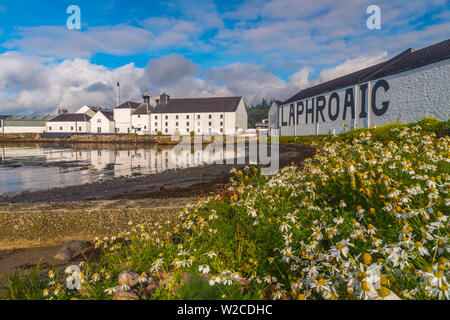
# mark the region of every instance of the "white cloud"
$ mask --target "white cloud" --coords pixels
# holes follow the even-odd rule
[[[82,32],[74,30],[70,30],[64,27],[47,26],[29,27],[18,27],[19,38],[8,41],[2,45],[7,48],[15,49],[35,55],[40,55],[61,58],[70,58],[89,57],[95,53],[100,52],[117,55],[125,55],[134,53],[148,48],[154,35],[151,31],[127,25],[110,26],[92,27]]]

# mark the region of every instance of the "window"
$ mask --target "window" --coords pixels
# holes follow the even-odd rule
[[[99,119],[101,118],[97,119],[97,123],[101,123],[101,119]]]
[[[165,132],[166,133],[168,133],[168,129],[166,127]]]
[[[197,115],[197,119],[200,119],[200,115]]]
[[[223,122],[220,122],[220,126],[223,126]]]
[[[138,119],[139,118],[142,116],[138,115]]]
[[[189,129],[186,129],[186,133],[189,133]]]
[[[222,129],[221,127],[220,132],[223,133],[223,128]]]
[[[97,130],[98,133],[101,133],[101,127],[98,127]]]
[[[157,120],[158,118],[158,116],[154,116],[156,117],[153,119]]]
[[[180,126],[179,125],[178,121],[177,123],[176,121],[176,127]]]
[[[189,119],[189,115],[186,115],[186,119]]]
[[[63,129],[63,127],[60,127],[60,131],[64,130]]]
[[[223,114],[221,114],[220,117],[220,119],[223,119]]]
[[[168,122],[165,122],[165,126],[168,126]]]
[[[179,118],[178,114],[177,116],[176,114],[176,120],[180,119]]]
[[[168,115],[166,115],[165,117],[166,121],[168,119]]]
[[[212,115],[210,113],[209,115],[209,119],[212,119]]]
[[[189,127],[190,123],[188,122],[186,122],[186,126]]]
[[[197,126],[199,127],[200,126],[200,122],[197,122]]]
[[[212,122],[209,122],[209,126],[213,125],[212,124]]]
[[[144,126],[144,130],[148,129],[147,128],[147,126]]]
[[[158,122],[155,122],[155,126],[156,128],[158,124],[156,123]]]
[[[75,130],[74,129],[72,125],[71,127],[71,131]]]
[[[49,128],[50,132],[52,129],[51,125]]]
[[[79,129],[80,133],[82,131],[82,127],[80,125]]]

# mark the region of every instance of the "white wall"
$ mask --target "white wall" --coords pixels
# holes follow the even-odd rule
[[[85,122],[47,122],[46,125],[46,132],[57,133],[61,133],[59,132],[66,133],[90,133],[91,131],[90,132],[91,125],[89,121]]]
[[[131,116],[135,109],[116,109],[118,108],[114,109],[114,117],[116,129],[117,133],[132,133],[132,131]]]
[[[182,135],[189,135],[190,131],[195,131],[196,134],[221,134],[232,127],[234,131],[234,113],[213,112],[209,113],[175,113],[151,114],[151,131],[153,135],[160,131],[165,135],[171,135],[178,131]]]
[[[142,114],[140,115],[132,115],[132,131],[134,134],[135,130],[138,135],[151,134],[151,115],[149,114]],[[137,131],[135,129],[141,129]]]
[[[90,121],[91,125],[90,124],[91,132],[94,133],[114,133],[115,131],[115,125],[114,121],[110,121],[103,113],[99,111],[92,117]]]
[[[420,120],[423,115],[430,115],[442,120],[448,120],[450,115],[450,59],[402,73],[371,81],[367,83],[342,89],[335,92],[339,97],[340,107],[338,118],[334,121],[329,118],[329,100],[333,92],[323,94],[326,103],[323,112],[323,119],[317,112],[316,104],[318,96],[293,103],[294,119],[289,117],[291,104],[281,106],[279,120],[282,136],[342,133],[346,130],[343,124],[348,124],[349,129],[357,127],[369,127],[374,124],[380,125],[392,122],[414,122]],[[381,86],[376,93],[376,109],[382,109],[383,103],[389,102],[387,110],[381,115],[376,115],[372,103],[373,89],[376,83],[385,80],[390,88],[386,91]],[[344,101],[347,90],[353,93],[355,104],[355,119],[352,119],[351,107],[346,108],[346,117],[344,121]],[[314,100],[314,122],[312,122],[312,114],[308,113],[308,123],[306,123],[306,103],[311,110]],[[368,85],[364,102],[362,100],[361,86]],[[368,117],[360,117],[363,102]],[[336,109],[335,99],[333,99],[331,111],[332,116]],[[304,108],[297,121],[297,113],[303,109],[298,103],[303,103]],[[317,122],[317,116],[319,116],[319,122]]]
[[[7,126],[0,128],[5,130],[4,131],[0,130],[1,131],[6,134],[7,133],[42,133],[46,131],[46,127],[42,126],[35,127],[27,126]]]
[[[235,113],[236,120],[235,121],[235,129],[244,129],[244,130],[248,128],[248,117],[244,101],[241,97],[241,99],[237,109]]]

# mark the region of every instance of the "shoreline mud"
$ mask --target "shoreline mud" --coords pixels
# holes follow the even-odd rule
[[[96,236],[101,237],[116,234],[126,229],[129,220],[135,223],[171,223],[175,221],[178,212],[188,204],[212,192],[222,190],[229,181],[231,167],[241,168],[246,165],[209,165],[209,166],[189,168],[138,177],[118,179],[76,186],[27,192],[11,196],[0,195],[0,272],[7,273],[31,268],[39,263],[53,264],[53,255],[61,245],[71,240],[91,240]],[[293,163],[301,166],[304,160],[315,155],[315,148],[310,146],[294,145],[280,145],[280,168]]]

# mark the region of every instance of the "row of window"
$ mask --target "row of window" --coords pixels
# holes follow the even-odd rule
[[[168,134],[169,132],[168,128],[166,128],[165,130],[164,128],[164,133]],[[210,128],[209,127],[208,131],[211,135],[212,132],[212,128]],[[186,130],[186,133],[190,133],[190,129],[188,127]],[[197,133],[200,133],[200,128],[197,128]],[[220,128],[220,133],[223,133],[223,128]],[[157,127],[155,130],[154,128],[154,132],[157,133],[158,131]],[[178,129],[178,128],[174,131],[179,131],[181,133]]]
[[[170,125],[169,124],[168,122],[165,122],[165,125],[166,127]],[[177,127],[179,127],[179,122],[176,122],[175,125]],[[190,123],[188,122],[186,122],[186,126],[189,127],[190,125]],[[212,122],[210,122],[207,124],[211,127],[212,126]],[[158,123],[156,121],[155,123],[155,127],[158,127]],[[201,126],[200,122],[198,122],[197,125],[199,127]],[[220,126],[223,126],[223,122],[220,122]]]
[[[82,127],[80,126],[78,129],[79,132],[83,131]],[[70,131],[74,131],[74,127],[72,126],[71,125]],[[62,131],[63,131],[63,127],[59,127],[59,130]],[[50,131],[52,131],[52,127],[50,125],[49,130]]]
[[[201,119],[201,115],[199,113],[197,116],[197,119]],[[208,119],[212,119],[212,115],[210,113],[208,116]],[[156,121],[158,118],[158,117],[156,114],[154,118]],[[168,120],[168,115],[165,115],[165,120]],[[186,115],[186,119],[190,119],[190,116],[188,115]],[[179,115],[176,115],[176,120],[178,120],[179,119]],[[220,117],[220,119],[223,119],[223,114],[221,114]]]

